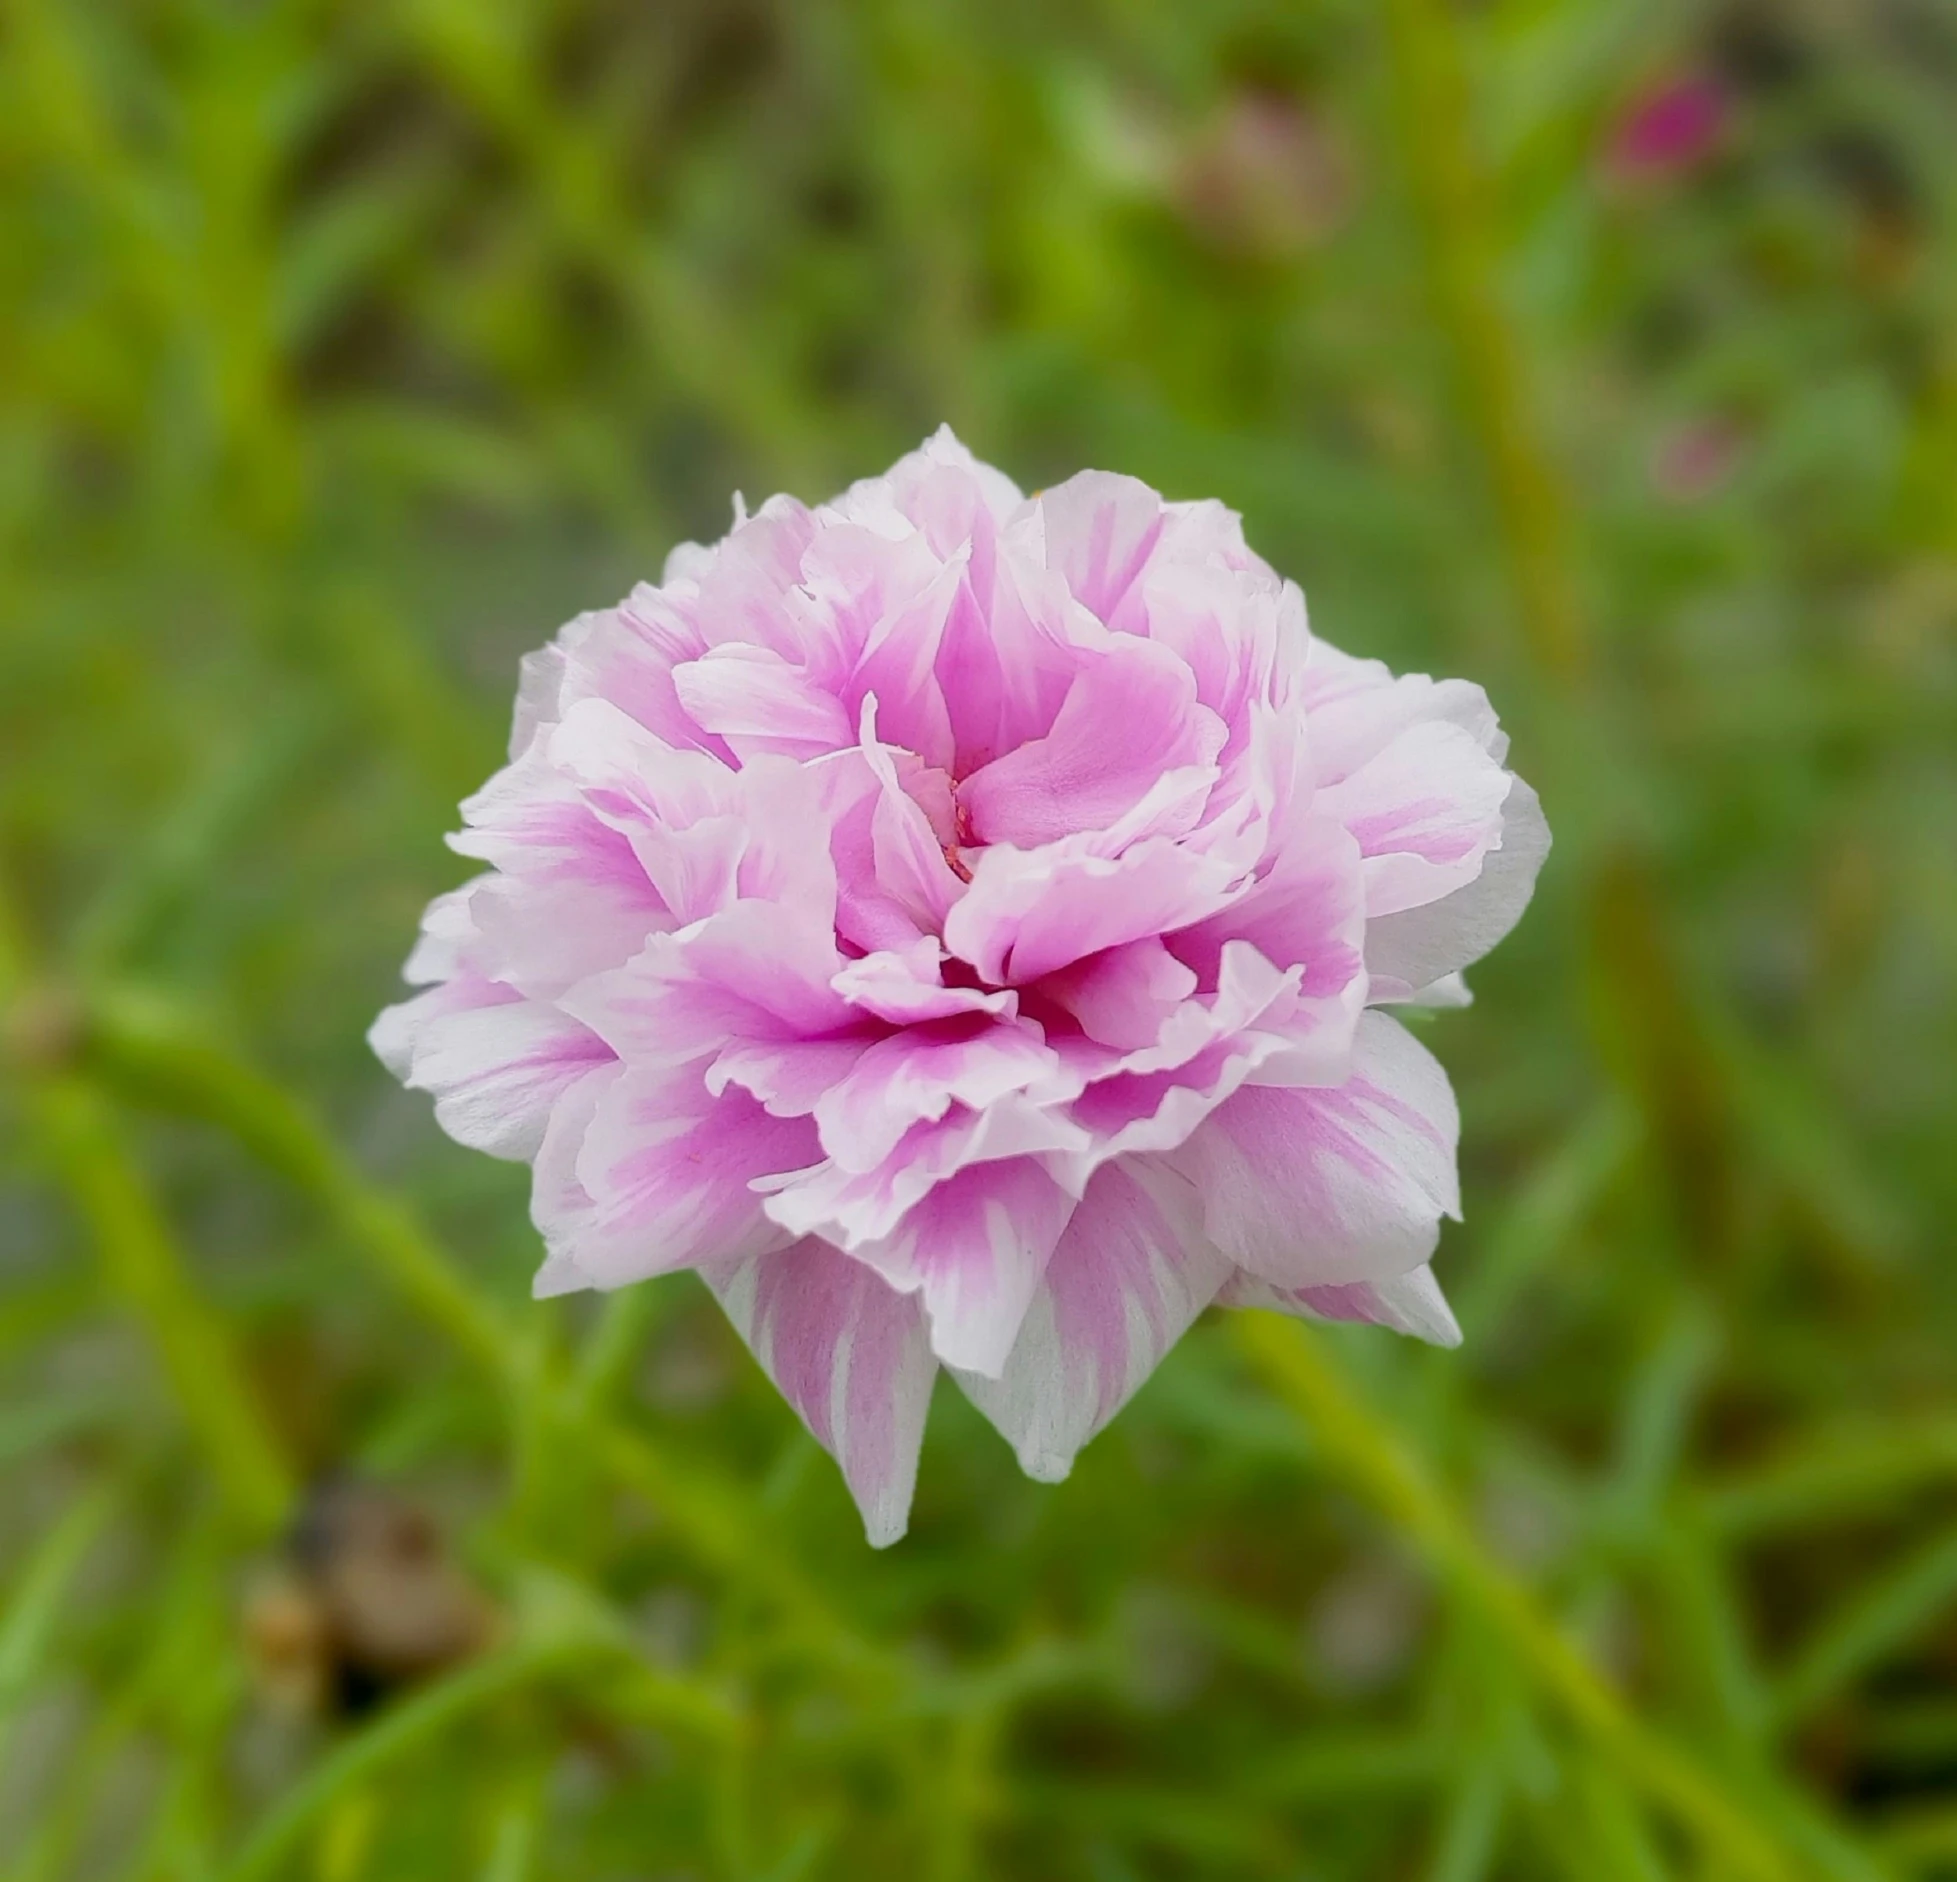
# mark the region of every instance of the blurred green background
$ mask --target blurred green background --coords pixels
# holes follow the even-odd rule
[[[1957,1877],[1957,1866],[1957,1110],[1957,10],[1948,1],[1092,0],[3,0],[0,56],[0,1872],[11,1878],[909,1879]],[[499,761],[517,654],[726,523],[730,491],[825,496],[946,420],[1030,488],[1094,464],[1232,503],[1337,644],[1488,684],[1559,837],[1533,910],[1430,1038],[1461,1090],[1468,1208],[1440,1263],[1468,1334],[1458,1355],[1247,1315],[1205,1319],[1061,1489],[1032,1486],[955,1392],[938,1395],[910,1540],[872,1556],[837,1479],[690,1280],[533,1307],[524,1173],[454,1148],[364,1049],[425,899],[466,872],[439,847],[458,798]]]

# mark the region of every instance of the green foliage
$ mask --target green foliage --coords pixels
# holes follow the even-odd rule
[[[660,0],[0,0],[0,1870],[25,1878],[743,1878],[1854,1878],[1957,1875],[1957,1280],[1941,1255],[1957,1189],[1957,16],[1946,0],[1643,7],[1626,0],[1215,0]],[[494,767],[517,654],[725,521],[727,492],[826,494],[946,420],[1030,487],[1096,463],[1232,502],[1341,645],[1488,682],[1559,836],[1535,909],[1431,1038],[1461,1089],[1468,1207],[1441,1260],[1469,1338],[1458,1355],[1245,1316],[1204,1322],[1060,1489],[1030,1485],[962,1401],[938,1401],[910,1540],[871,1556],[838,1481],[690,1281],[536,1307],[521,1174],[449,1146],[360,1043],[443,864],[455,799]],[[298,1729],[271,1702],[240,1616],[307,1480],[337,1470],[398,1486],[438,1513],[500,1619],[483,1652],[355,1722]],[[1714,74],[1729,103],[1714,148],[1674,170],[1612,156],[1634,102],[1677,73]]]

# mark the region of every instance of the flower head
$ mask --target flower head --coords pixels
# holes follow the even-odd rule
[[[836,1456],[877,1544],[903,1533],[931,1385],[942,1365],[1039,1478],[1057,1479],[1210,1302],[1382,1323],[1444,1343],[1459,1336],[1427,1267],[1442,1216],[1457,1213],[1456,1108],[1442,1068],[1381,1006],[1460,995],[1456,974],[1514,924],[1548,845],[1535,795],[1503,766],[1505,744],[1482,690],[1347,657],[1309,635],[1302,594],[1246,548],[1236,516],[1216,503],[1168,503],[1136,480],[1090,471],[1029,499],[942,431],[890,471],[815,509],[777,496],[709,549],[687,544],[618,608],[581,616],[524,666],[509,765],[466,805],[457,847],[487,871],[431,905],[406,975],[427,988],[377,1021],[372,1043],[460,1142],[534,1164],[533,1216],[546,1244],[540,1296],[696,1268],[813,1434]]]

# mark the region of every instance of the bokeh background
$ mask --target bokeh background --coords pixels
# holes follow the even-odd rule
[[[1082,0],[4,0],[0,55],[0,1870],[10,1878],[400,1878],[624,1882],[802,1878],[1853,1879],[1957,1874],[1957,786],[1957,11],[1945,0]],[[1029,488],[1095,464],[1231,503],[1341,646],[1487,682],[1559,837],[1533,910],[1429,1037],[1461,1089],[1468,1206],[1440,1264],[1468,1335],[1460,1354],[1252,1316],[1205,1320],[1060,1489],[1032,1486],[955,1392],[938,1395],[910,1540],[873,1556],[835,1475],[690,1280],[533,1307],[523,1173],[452,1147],[364,1049],[425,899],[465,873],[438,838],[500,753],[517,655],[777,487],[818,499],[948,421]]]

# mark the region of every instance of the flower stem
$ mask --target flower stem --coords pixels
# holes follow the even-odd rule
[[[1634,1786],[1698,1835],[1726,1874],[1766,1882],[1791,1882],[1797,1872],[1769,1833],[1700,1770],[1687,1754],[1637,1719],[1528,1593],[1481,1544],[1468,1523],[1394,1432],[1348,1385],[1322,1337],[1298,1323],[1258,1312],[1233,1317],[1238,1344],[1265,1380],[1308,1424],[1327,1462],[1414,1544],[1453,1590],[1502,1640],[1535,1686]]]
[[[63,1187],[95,1238],[110,1283],[144,1325],[188,1422],[206,1452],[227,1504],[246,1529],[268,1535],[284,1521],[297,1486],[222,1320],[203,1300],[150,1185],[123,1138],[115,1113],[91,1080],[73,1064],[72,1020],[64,997],[37,986],[33,951],[10,898],[0,884],[0,1059],[19,1076],[28,1125],[46,1144]]]
[[[281,1525],[295,1498],[295,1484],[225,1329],[192,1284],[180,1251],[145,1180],[124,1146],[113,1112],[89,1082],[68,1075],[44,1080],[32,1105],[68,1191],[93,1232],[111,1282],[146,1327],[185,1415],[205,1448],[227,1501],[244,1524],[259,1534],[271,1534]]]

